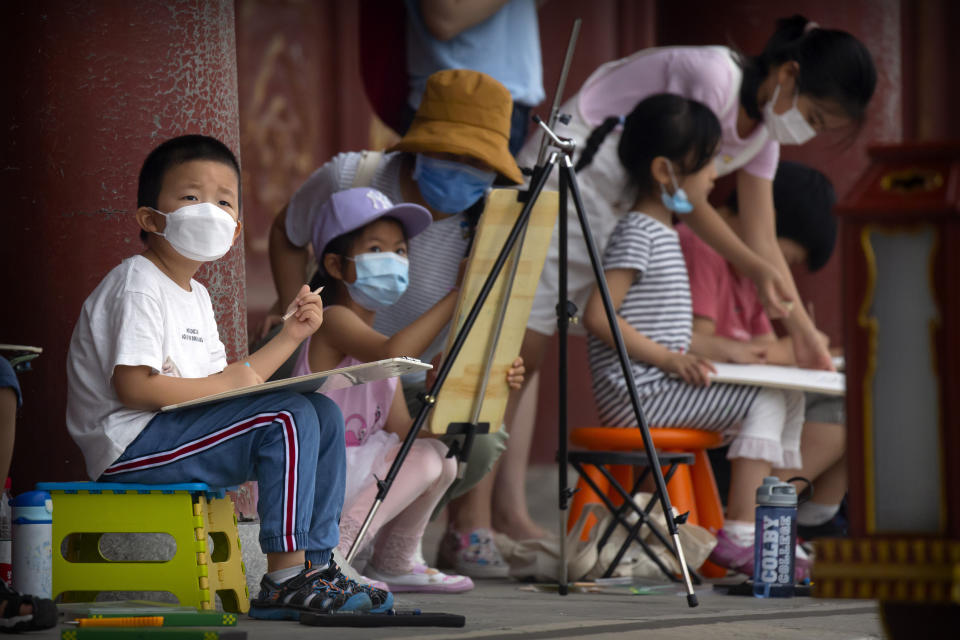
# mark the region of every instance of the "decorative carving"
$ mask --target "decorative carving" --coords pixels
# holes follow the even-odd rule
[[[256,217],[255,229],[247,233],[247,246],[252,252],[264,254],[267,248],[267,233],[273,217],[317,165],[318,131],[318,118],[310,97],[313,92],[307,82],[311,74],[303,72],[317,62],[306,59],[301,44],[292,42],[282,33],[274,33],[257,64],[249,99],[245,104],[241,129],[241,141],[244,157],[244,181],[247,186],[248,217]]]
[[[890,172],[881,177],[880,183],[881,189],[886,192],[892,192],[907,195],[912,195],[917,193],[934,191],[942,187],[944,183],[943,175],[940,171],[917,168],[910,168]]]

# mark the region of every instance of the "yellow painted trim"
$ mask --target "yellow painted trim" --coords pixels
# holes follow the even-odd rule
[[[872,234],[895,235],[901,233],[919,233],[928,229],[934,234],[928,260],[928,286],[937,311],[936,316],[930,323],[929,336],[932,373],[935,380],[941,382],[937,366],[936,332],[941,326],[940,318],[941,313],[935,285],[936,261],[941,245],[941,234],[938,225],[927,224],[905,225],[901,224],[891,225],[865,224],[862,230],[860,239],[866,264],[867,280],[865,293],[858,315],[858,325],[867,331],[867,359],[862,388],[863,392],[863,439],[866,530],[868,534],[876,534],[876,504],[873,417],[873,383],[876,372],[879,324],[876,318],[869,315],[873,303],[877,276],[876,258],[871,242]],[[945,533],[948,520],[946,465],[945,455],[941,384],[936,384],[935,391],[937,398],[937,431],[940,445],[938,449],[940,480],[940,522],[939,533]]]
[[[812,575],[815,597],[943,602],[960,603],[960,542],[941,538],[914,537],[910,538],[896,538],[822,539],[815,542],[816,552]]]
[[[904,195],[913,195],[919,192],[930,192],[941,188],[944,183],[943,173],[937,170],[913,167],[905,169],[891,171],[881,177],[880,184],[882,191],[892,192]],[[916,186],[904,187],[897,184],[898,181],[918,180],[922,178],[922,184]]]

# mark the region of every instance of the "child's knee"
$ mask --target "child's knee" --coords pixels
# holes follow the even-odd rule
[[[338,405],[332,400],[326,396],[318,393],[304,394],[302,397],[310,403],[318,421],[320,429],[325,432],[329,432],[336,437],[340,439],[344,439],[344,423],[342,413]]]
[[[791,390],[784,390],[785,404],[788,417],[793,417],[798,415],[802,418],[805,408],[805,393],[801,391]]]
[[[299,448],[302,454],[309,457],[313,455],[309,452],[318,447],[318,420],[312,404],[301,394],[289,392],[279,392],[277,396],[277,418],[271,427],[284,432],[291,427],[295,430]],[[281,417],[285,414],[293,419]]]
[[[456,477],[458,464],[456,456],[448,456],[449,448],[446,444],[438,440],[432,439],[423,441],[430,446],[435,454],[434,459],[438,461],[440,467],[438,477],[439,481],[445,486],[449,485]]]
[[[440,482],[445,486],[449,486],[456,479],[458,464],[456,457],[450,457],[442,456],[442,472],[440,478]]]
[[[428,439],[422,439],[415,442],[410,451],[409,460],[410,467],[416,470],[417,476],[427,484],[432,485],[443,477],[445,470],[445,459],[435,446],[436,442]]]

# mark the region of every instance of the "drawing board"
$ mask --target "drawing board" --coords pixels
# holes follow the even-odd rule
[[[542,268],[545,260],[558,213],[558,192],[544,190],[541,194],[530,215],[516,276],[507,304],[506,313],[494,354],[493,362],[478,421],[488,423],[490,432],[500,430],[509,392],[505,374],[519,352]],[[500,305],[504,303],[513,254],[504,266],[471,332],[439,393],[429,423],[431,432],[443,434],[450,423],[462,423],[471,421],[481,387],[485,361],[496,331]],[[443,352],[448,354],[458,331],[462,326],[523,207],[517,197],[518,189],[495,189],[491,193],[477,227],[451,329]]]
[[[332,391],[373,381],[385,379],[432,368],[432,366],[413,358],[401,357],[353,365],[347,367],[264,383],[211,395],[185,402],[161,407],[163,413],[191,407],[201,406],[218,401],[282,390],[303,393]]]
[[[845,395],[845,373],[781,366],[757,364],[745,364],[713,363],[718,373],[709,375],[712,381],[747,385],[807,391],[839,396]]]

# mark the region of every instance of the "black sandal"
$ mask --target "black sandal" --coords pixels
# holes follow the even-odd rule
[[[58,614],[57,609],[52,600],[33,596],[20,594],[7,585],[4,581],[0,580],[0,601],[3,605],[3,609],[0,613],[0,632],[7,633],[16,633],[47,629],[56,626]],[[32,607],[32,613],[24,615],[19,614],[23,604]]]

